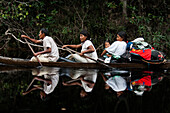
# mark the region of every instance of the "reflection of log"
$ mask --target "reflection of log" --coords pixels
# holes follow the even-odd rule
[[[0,73],[11,73],[20,71],[24,71],[31,70],[31,68],[18,67],[14,66],[7,66],[0,63]]]

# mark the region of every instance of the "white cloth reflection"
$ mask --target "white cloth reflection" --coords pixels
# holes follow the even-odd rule
[[[51,84],[47,84],[45,81],[43,86],[45,87],[43,88],[45,89],[43,89],[46,94],[48,94],[54,91],[54,90],[58,83],[59,79],[59,75],[57,74],[53,75],[49,75],[51,76],[48,75],[44,75],[44,78],[49,79],[50,79],[52,83]]]
[[[44,82],[42,90],[47,94],[51,94],[49,93],[53,92],[59,81],[59,72],[60,68],[48,67],[44,67],[39,70],[36,69],[32,70],[32,74],[35,75],[40,76],[44,76],[45,81],[46,80],[50,80],[51,82],[51,84],[47,83],[49,82]]]
[[[82,86],[86,92],[91,92],[93,88],[94,87],[89,87],[88,83],[89,85],[89,83],[85,81],[89,81],[93,83],[94,84],[95,84],[97,77],[97,70],[95,69],[76,69],[78,70],[74,70],[70,73],[70,77],[73,79],[78,79],[79,77],[83,77],[83,80],[81,80]]]
[[[124,91],[126,89],[127,85],[126,81],[123,77],[119,76],[113,76],[115,77],[110,77],[106,82],[113,90],[117,92],[122,91]]]

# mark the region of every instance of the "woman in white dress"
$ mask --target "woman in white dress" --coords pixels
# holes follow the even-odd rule
[[[90,37],[87,31],[86,30],[82,30],[80,33],[80,38],[81,44],[75,45],[64,45],[63,48],[67,47],[76,48],[81,48],[82,46],[81,53],[77,54],[73,54],[71,55],[75,60],[75,61],[79,62],[90,63],[96,62],[88,58],[85,58],[85,56],[89,57],[95,60],[99,59],[98,58],[96,50],[94,46],[90,40],[89,41]]]

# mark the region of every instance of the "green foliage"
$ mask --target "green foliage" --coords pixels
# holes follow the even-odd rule
[[[115,9],[116,8],[117,8],[116,2],[115,4],[113,0],[112,2],[106,2],[107,6],[107,7]]]
[[[84,29],[88,30],[91,36],[93,42],[96,48],[108,39],[112,42],[115,37],[117,32],[122,31],[126,31],[129,37],[128,40],[132,40],[139,36],[143,36],[148,43],[152,44],[155,48],[168,54],[169,44],[169,36],[167,35],[169,30],[168,21],[168,13],[167,0],[158,0],[156,3],[154,0],[146,1],[148,0],[140,1],[135,1],[127,0],[127,16],[125,20],[122,19],[122,14],[123,2],[119,1],[98,0],[98,2],[91,0],[68,1],[64,0],[57,1],[55,0],[45,1],[47,0],[35,1],[23,1],[19,0],[15,1],[9,1],[2,0],[0,3],[0,30],[1,36],[8,28],[12,28],[24,30],[27,34],[35,38],[36,38],[39,31],[42,27],[48,28],[51,36],[53,36],[55,40],[58,40],[54,37],[58,37],[65,44],[76,44],[80,43],[79,38],[79,34],[80,30]],[[19,35],[24,33],[20,31],[15,31],[17,37],[21,37]],[[99,52],[103,50],[103,48],[100,48]],[[160,42],[166,44],[160,44]]]

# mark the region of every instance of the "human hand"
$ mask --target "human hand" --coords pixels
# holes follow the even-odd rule
[[[79,53],[80,56],[83,56],[85,54],[83,53]]]
[[[62,48],[65,48],[69,45],[63,45]]]
[[[25,35],[21,35],[22,38],[27,38],[29,37]]]
[[[27,93],[28,92],[23,92],[22,95],[26,95]]]
[[[79,77],[79,78],[82,82],[84,80],[83,77],[83,76]]]
[[[64,82],[63,82],[62,83],[64,86],[68,84]]]
[[[108,57],[111,57],[113,55],[107,54]]]
[[[39,54],[40,53],[34,53],[34,55],[36,58]]]

